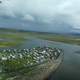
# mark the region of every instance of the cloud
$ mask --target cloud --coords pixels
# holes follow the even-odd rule
[[[34,17],[29,14],[28,14],[24,16],[23,19],[23,20],[34,21],[36,19]]]
[[[74,30],[80,28],[80,3],[79,5],[80,1],[80,0],[2,0],[2,3],[0,5],[0,15],[1,17],[8,16],[8,17],[22,20],[34,22],[36,23],[37,21],[37,25],[39,23],[46,24],[44,25],[49,24],[49,28],[48,26],[47,29],[51,28],[54,29],[54,26],[57,30],[59,28],[60,30],[59,25],[60,24],[62,24],[63,27],[63,24],[62,23],[68,24],[70,25],[70,29],[72,29]],[[58,27],[55,27],[55,25],[57,25],[58,23]],[[63,28],[65,28],[64,26]],[[71,27],[72,25],[72,28]]]
[[[23,0],[4,0],[2,4],[1,5],[0,11],[1,9],[0,13],[2,13],[2,15],[7,15],[14,16],[12,15],[19,16],[25,16],[30,14],[32,15],[39,16],[37,17],[41,19],[44,18],[48,18],[46,19],[54,17],[56,14],[64,13],[66,11],[64,9],[70,5],[70,1],[64,0],[66,1],[62,0],[58,1],[60,0],[25,0],[27,1]]]

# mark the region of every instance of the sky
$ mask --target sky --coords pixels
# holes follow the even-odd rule
[[[0,6],[0,27],[5,28],[9,28],[20,29],[36,31],[49,32],[61,32],[65,33],[74,32],[80,33],[80,0],[0,0],[1,1]]]

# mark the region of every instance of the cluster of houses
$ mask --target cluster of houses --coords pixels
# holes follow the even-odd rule
[[[1,65],[3,69],[6,70],[17,70],[17,69],[29,66],[32,66],[33,65],[42,63],[50,59],[52,59],[56,60],[59,56],[62,51],[60,50],[62,49],[58,49],[49,47],[35,47],[37,48],[27,49],[4,49],[2,50],[1,48],[0,53],[0,67]]]

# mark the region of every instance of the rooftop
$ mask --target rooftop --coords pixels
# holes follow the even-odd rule
[[[49,47],[35,47],[37,48],[27,49],[1,49],[0,52],[0,66],[1,66],[3,70],[13,71],[18,69],[22,69],[20,68],[31,66],[43,63],[49,60],[56,60],[62,51],[63,50]]]

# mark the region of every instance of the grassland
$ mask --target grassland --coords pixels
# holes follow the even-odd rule
[[[80,45],[80,36],[67,35],[53,34],[47,33],[33,32],[19,31],[15,30],[11,30],[7,29],[9,30],[5,29],[3,29],[1,30],[0,28],[0,47],[7,47],[19,45],[21,44],[30,37],[33,38],[40,38],[41,39],[53,41],[66,43],[71,44],[73,44]]]
[[[18,32],[14,33],[16,32],[12,33],[11,33],[3,31],[3,32],[0,33],[0,47],[7,47],[14,46],[22,44],[25,40],[23,35],[20,33]]]

